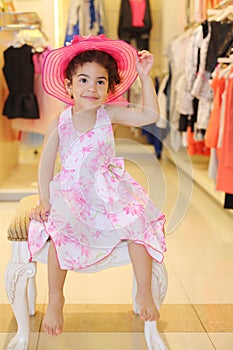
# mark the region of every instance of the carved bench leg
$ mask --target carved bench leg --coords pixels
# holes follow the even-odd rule
[[[152,274],[152,292],[155,304],[159,311],[166,295],[168,285],[168,281],[166,268],[164,264],[159,264],[153,261]],[[145,322],[144,329],[145,339],[147,344],[148,350],[167,350],[167,348],[159,333],[157,326],[157,322],[155,321],[151,322],[147,321],[149,322]],[[137,303],[135,302],[135,298],[137,289],[135,277],[133,280],[133,308],[135,313],[139,315],[139,309]]]
[[[35,276],[34,276],[28,279],[27,293],[28,297],[29,314],[30,316],[34,316],[35,315],[36,307],[36,302],[37,292],[36,285]]]
[[[36,271],[36,263],[33,262],[29,263],[19,263],[10,261],[7,267],[5,278],[5,285],[8,298],[12,306],[13,311],[17,321],[18,329],[16,335],[13,337],[8,345],[7,350],[28,350],[29,339],[30,333],[29,316],[28,297],[27,288],[28,284],[28,280],[34,278]]]

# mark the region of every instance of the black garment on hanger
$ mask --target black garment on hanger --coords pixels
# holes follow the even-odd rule
[[[233,194],[225,193],[225,197],[224,208],[227,209],[233,209]]]
[[[211,30],[211,35],[209,44],[208,49],[206,63],[206,70],[209,72],[213,72],[217,64],[217,58],[226,56],[229,49],[233,48],[233,22],[222,22],[212,21],[210,22]]]
[[[34,67],[32,57],[32,47],[26,44],[21,47],[17,48],[11,46],[4,51],[4,63],[3,72],[8,86],[9,94],[5,102],[3,110],[3,115],[7,116],[9,119],[14,118],[22,118],[39,119],[39,110],[37,101],[36,97],[33,92],[34,78]]]
[[[149,36],[152,25],[150,6],[149,0],[146,0],[146,8],[144,18],[144,27],[132,27],[132,14],[130,5],[129,0],[121,0],[118,28],[118,36],[120,39],[130,43],[132,39],[136,39],[136,45],[138,50],[149,50]]]

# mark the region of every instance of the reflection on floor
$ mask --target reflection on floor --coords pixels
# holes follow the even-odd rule
[[[133,154],[127,153],[127,168],[148,190],[152,198],[166,214],[169,231],[167,238],[168,249],[165,260],[169,277],[169,286],[167,296],[161,311],[159,328],[170,350],[233,350],[233,254],[233,220],[229,215],[197,186],[192,187],[188,178],[178,173],[174,165],[164,158],[159,162],[144,149]],[[37,283],[38,291],[36,316],[31,317],[31,330],[30,350],[80,349],[85,350],[146,350],[142,322],[133,314],[131,304],[132,269],[130,265],[111,269],[94,274],[87,275],[69,272],[65,287],[66,300],[65,315],[65,333],[58,337],[50,338],[41,331],[41,324],[47,301],[47,285],[44,281],[47,274],[47,266],[38,263]],[[6,265],[11,253],[11,246],[6,237],[6,230],[16,208],[17,202],[0,202],[0,234],[1,238],[0,255],[0,276],[4,275]],[[4,290],[3,277],[0,281],[0,349],[5,350],[7,343],[16,330],[16,323]],[[181,196],[180,206],[176,207],[176,199]]]

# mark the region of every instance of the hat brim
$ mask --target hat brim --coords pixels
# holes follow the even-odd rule
[[[64,82],[65,78],[65,73],[69,63],[75,56],[86,51],[95,50],[103,51],[111,55],[115,60],[117,64],[120,77],[121,83],[115,86],[114,93],[110,92],[106,101],[107,103],[116,99],[125,93],[133,83],[138,76],[135,66],[137,55],[137,50],[123,40],[114,40],[101,36],[96,37],[84,37],[78,36],[79,41],[71,44],[51,51],[46,57],[43,68],[43,86],[46,92],[56,98],[70,105],[74,105],[74,100],[69,96],[65,88]]]

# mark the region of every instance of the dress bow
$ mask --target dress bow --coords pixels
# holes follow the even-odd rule
[[[95,178],[96,179],[95,183],[95,187],[98,195],[102,200],[106,202],[111,203],[115,201],[119,198],[119,187],[118,189],[119,182],[122,177],[124,173],[124,159],[120,157],[115,157],[117,158],[112,158],[104,162],[99,168],[96,173]]]

